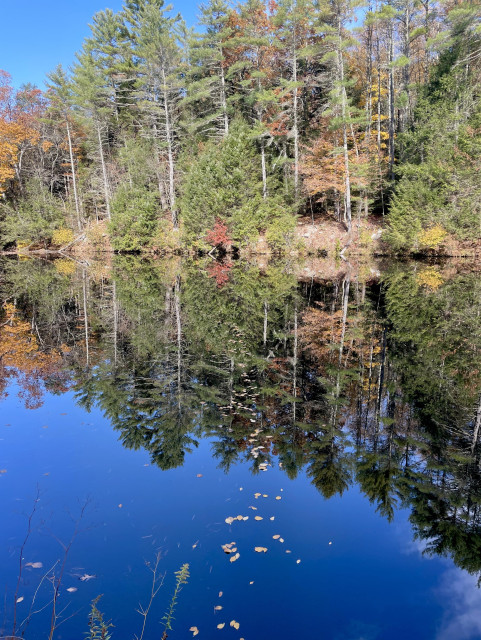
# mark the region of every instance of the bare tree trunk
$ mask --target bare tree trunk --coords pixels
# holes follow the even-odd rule
[[[338,24],[338,37],[339,41],[338,58],[338,71],[341,88],[341,112],[343,124],[343,150],[344,162],[345,184],[345,214],[347,229],[349,233],[351,230],[351,197],[350,174],[348,148],[346,115],[347,117],[347,96],[344,84],[344,64],[341,45],[341,23],[339,17]]]
[[[110,204],[110,197],[108,181],[102,143],[100,123],[97,120],[97,132],[98,136],[99,152],[101,163],[103,178],[105,201],[107,216],[109,220],[111,219]]]
[[[294,39],[293,50],[292,54],[293,58],[292,62],[293,66],[292,79],[295,84],[294,90],[293,107],[293,119],[294,121],[293,126],[294,148],[294,186],[296,199],[298,198],[299,192],[299,138],[298,115],[298,99],[297,76],[297,53],[296,48],[297,44],[296,39]]]
[[[266,171],[265,150],[265,146],[264,139],[261,138],[261,160],[262,170],[263,192],[263,199],[267,199],[267,178]]]
[[[174,229],[178,229],[178,221],[176,209],[175,186],[174,176],[175,174],[172,133],[167,89],[165,71],[162,69],[163,85],[163,96],[164,102],[165,124],[168,156],[169,172],[169,189],[171,212],[172,222]]]
[[[224,70],[222,64],[222,59],[220,66],[221,90],[221,105],[224,123],[224,133],[227,137],[229,130],[229,123],[227,109],[227,105],[225,85],[225,79]]]
[[[393,30],[392,21],[389,26],[389,103],[389,169],[390,179],[392,180],[394,176],[394,157],[395,153],[394,148],[394,131],[395,127],[394,116],[394,71],[393,67],[394,53]]]
[[[82,226],[80,208],[77,189],[76,176],[74,160],[72,145],[70,129],[68,118],[66,115],[66,124],[68,140],[69,151],[71,168],[72,174],[72,182],[74,194],[75,207],[77,216],[78,230],[80,231],[82,230]]]

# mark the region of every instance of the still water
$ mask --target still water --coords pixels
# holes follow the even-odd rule
[[[262,265],[171,260],[151,262],[132,257],[114,257],[111,264],[80,265],[70,260],[2,262],[0,344],[0,583],[5,594],[0,636],[66,640],[110,637],[121,640],[175,638],[378,640],[481,639],[481,593],[477,586],[481,570],[480,474],[481,378],[481,280],[465,266],[405,264],[379,268],[326,264],[313,270],[285,263]],[[88,625],[92,601],[101,595],[97,605],[108,628],[103,634]],[[176,574],[183,566],[185,581],[174,600]]]

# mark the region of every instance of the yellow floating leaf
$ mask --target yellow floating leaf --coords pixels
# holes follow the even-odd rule
[[[217,610],[222,610],[223,607],[219,605],[218,605],[214,607],[214,610],[219,611]]]
[[[271,519],[269,520],[274,521],[275,517],[273,516],[269,518]]]
[[[281,535],[277,534],[273,536],[273,539],[276,540],[280,538],[280,536]]]
[[[198,628],[195,626],[193,626],[189,628],[189,631],[193,632],[198,631]]]
[[[241,556],[239,555],[241,554],[237,553],[235,555],[230,557],[230,562],[234,562]]]
[[[219,598],[222,597],[223,593],[221,590],[218,595]]]
[[[257,510],[257,507],[251,506],[247,507],[253,510]]]
[[[249,516],[244,516],[243,519],[243,521],[247,521],[249,518]]]
[[[276,500],[280,500],[283,498],[280,496],[276,496],[275,500],[276,498]]]
[[[65,589],[68,591],[66,592],[72,593],[77,591],[77,589],[78,588],[72,587]]]
[[[255,551],[259,553],[265,553],[267,552],[267,548],[265,547],[258,546],[254,548]]]
[[[279,538],[279,542],[284,543],[284,539],[283,538]]]
[[[255,517],[254,519],[258,521],[263,520],[263,517],[259,516],[255,516]]]
[[[232,517],[227,517],[225,520],[226,523],[228,524],[232,524],[234,520],[234,518]]]
[[[123,505],[121,502],[118,506],[118,508],[122,508],[123,506]]]
[[[237,515],[236,519],[239,521],[243,520],[243,516],[241,515]]]
[[[286,549],[286,551],[285,552],[289,554],[291,553],[291,550]]]
[[[237,630],[238,630],[240,626],[240,624],[234,620],[232,620],[229,625]]]
[[[223,629],[225,625],[225,623],[221,623],[217,625],[217,629]]]
[[[301,562],[300,558],[299,560],[298,558],[296,561],[297,564],[300,564]]]
[[[203,477],[203,474],[197,474],[197,476],[195,477],[199,478]]]
[[[259,493],[255,493],[254,496],[257,500],[258,498],[259,497],[262,495]]]
[[[43,563],[41,562],[30,562],[25,565],[25,566],[30,567],[36,569],[42,568],[43,567]]]
[[[21,603],[24,599],[24,597],[19,597],[18,599],[17,597],[16,603]]]
[[[250,581],[249,583],[250,585],[254,584],[254,581]]]

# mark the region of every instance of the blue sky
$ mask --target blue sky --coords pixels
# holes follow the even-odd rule
[[[32,82],[42,88],[46,73],[53,69],[61,62],[66,67],[73,63],[75,52],[79,50],[83,40],[89,33],[88,25],[94,13],[107,8],[117,11],[122,7],[122,0],[3,0],[2,5],[2,33],[0,39],[0,67],[11,74],[13,84],[17,87],[26,82]],[[197,7],[198,3],[187,0],[177,0],[173,3],[175,10],[181,13],[189,24],[194,24],[198,12]]]

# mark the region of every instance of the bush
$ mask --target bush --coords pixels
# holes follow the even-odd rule
[[[65,213],[62,201],[51,193],[39,179],[33,179],[27,185],[24,199],[20,202],[17,208],[10,206],[3,206],[4,218],[2,225],[2,239],[4,244],[12,242],[20,243],[24,246],[35,243],[49,244],[56,230],[65,227]]]
[[[138,251],[150,243],[155,232],[157,224],[157,202],[154,194],[142,188],[123,184],[118,189],[111,203],[112,216],[108,228],[114,250],[131,252]]]
[[[232,124],[229,134],[221,143],[211,143],[206,145],[186,169],[182,190],[181,204],[187,240],[191,243],[206,237],[206,233],[214,228],[215,223],[224,225],[233,243],[239,246],[245,246],[256,239],[261,232],[276,224],[276,220],[291,218],[293,224],[292,208],[285,196],[282,170],[267,163],[270,168],[268,179],[268,198],[264,200],[260,156],[253,132],[243,121],[237,121]]]

